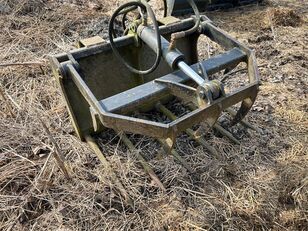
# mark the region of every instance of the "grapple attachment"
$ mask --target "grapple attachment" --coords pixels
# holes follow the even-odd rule
[[[177,135],[183,131],[196,138],[196,134],[190,128],[194,125],[204,122],[225,132],[216,122],[224,110],[229,110],[233,116],[230,126],[235,124],[242,120],[249,110],[256,99],[259,84],[257,67],[253,52],[216,27],[204,15],[181,20],[171,16],[158,20],[159,25],[149,25],[139,18],[124,36],[114,38],[113,21],[117,14],[123,14],[124,7],[132,7],[134,4],[129,4],[117,11],[111,20],[109,30],[110,42],[103,42],[98,38],[94,44],[87,42],[80,43],[87,46],[51,57],[52,66],[67,105],[72,122],[79,137],[88,141],[90,136],[100,133],[106,128],[110,128],[116,131],[135,133],[158,138],[165,149],[171,152]],[[214,78],[215,74],[231,70],[241,63],[245,63],[248,73],[248,83],[244,86],[225,92],[225,86],[219,81]],[[198,38],[203,34],[224,48],[225,52],[205,60],[199,60],[197,49]],[[188,105],[191,111],[180,117],[176,117],[163,105],[176,98]],[[168,123],[153,121],[148,118],[132,116],[138,112],[149,112],[153,110],[159,110],[168,116],[172,121]],[[147,68],[155,60],[159,63],[151,72],[137,70]],[[230,107],[241,102],[241,105],[237,112],[232,111]],[[137,2],[137,7],[143,8],[139,11],[150,10]],[[129,147],[133,146],[124,136],[123,140]],[[210,152],[215,153],[213,149],[209,148]],[[124,65],[120,61],[126,60]],[[133,67],[132,71],[126,67]],[[157,20],[153,17],[151,21]],[[141,15],[146,13],[141,11]]]

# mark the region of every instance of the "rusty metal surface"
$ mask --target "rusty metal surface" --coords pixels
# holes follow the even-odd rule
[[[158,22],[162,25],[168,25],[180,22],[180,19],[177,18],[172,16],[166,16],[168,17],[164,17],[160,19],[158,19]]]
[[[82,39],[78,42],[78,46],[79,48],[84,47],[88,47],[100,44],[105,43],[105,41],[102,37],[98,36],[95,36],[93,37]]]

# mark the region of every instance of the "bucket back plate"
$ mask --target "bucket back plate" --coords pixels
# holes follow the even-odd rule
[[[150,74],[145,76],[132,73],[128,71],[126,67],[117,60],[113,53],[109,43],[76,49],[70,52],[79,64],[78,69],[83,79],[94,95],[97,99],[101,100],[155,79],[172,72],[172,70],[164,60],[162,59],[157,69]],[[77,88],[74,82],[69,78],[65,77],[65,71],[61,72],[61,70],[69,60],[67,54],[61,54],[51,58],[53,70],[56,75],[68,108],[74,127],[81,139],[84,134],[91,134],[93,131],[93,127],[91,115],[89,111],[89,105]],[[123,56],[128,62],[141,69],[145,69],[151,65],[155,58],[155,53],[149,47],[144,44],[137,46],[133,37],[129,36],[125,36],[115,42]],[[177,44],[178,48],[185,56],[188,64],[196,63],[198,59],[197,54],[197,43],[198,35],[193,34],[179,40]],[[161,32],[167,40],[173,32],[184,30],[192,25],[194,21],[179,22],[170,26],[163,26]]]

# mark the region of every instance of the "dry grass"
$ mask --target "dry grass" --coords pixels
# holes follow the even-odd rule
[[[266,5],[235,9],[220,13],[214,12],[208,13],[214,22],[240,40],[256,50],[262,81],[261,89],[257,102],[248,117],[250,122],[261,129],[261,134],[238,126],[230,129],[241,141],[241,145],[234,145],[224,138],[215,136],[213,131],[206,135],[207,140],[219,151],[221,158],[217,159],[183,134],[177,141],[177,150],[196,172],[191,174],[170,156],[162,158],[154,156],[157,145],[152,139],[138,136],[131,137],[138,149],[147,155],[149,162],[168,190],[164,194],[152,183],[134,157],[119,141],[119,137],[111,132],[101,137],[99,141],[110,162],[134,201],[134,207],[127,206],[116,192],[108,172],[102,166],[97,158],[87,145],[79,141],[74,134],[63,102],[46,60],[46,55],[70,50],[78,39],[93,35],[103,26],[102,36],[106,38],[106,27],[109,16],[116,4],[101,0],[92,1],[74,0],[51,1],[43,0],[0,0],[0,64],[22,62],[43,62],[41,66],[14,66],[0,67],[0,87],[3,93],[0,100],[0,230],[118,230],[122,229],[177,230],[306,230],[308,225],[308,169],[307,144],[308,140],[307,89],[307,3],[291,0],[269,1]],[[65,157],[71,178],[67,181],[52,156],[54,147],[40,122],[39,118],[45,122]],[[199,52],[206,54],[205,49]]]

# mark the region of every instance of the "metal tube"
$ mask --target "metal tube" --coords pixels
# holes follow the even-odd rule
[[[162,55],[164,59],[168,64],[171,68],[175,69],[178,61],[184,60],[184,56],[179,50],[175,49],[169,50],[169,45],[170,43],[163,36],[159,36],[161,37],[161,47]],[[155,32],[150,27],[146,26],[140,25],[137,30],[138,35],[144,43],[146,43],[153,51],[157,53],[157,48],[158,46]]]
[[[174,69],[177,67],[182,70],[185,74],[195,81],[201,87],[205,80],[200,76],[188,65],[184,62],[184,58],[183,54],[176,49],[169,49],[170,44],[165,38],[161,36],[161,44],[162,54],[165,60],[169,65],[171,67]],[[153,30],[149,27],[140,25],[137,30],[138,35],[153,51],[157,52],[156,50],[158,46],[157,44],[157,40],[155,38],[155,34]]]
[[[188,76],[192,79],[200,86],[202,86],[205,81],[202,77],[197,74],[194,70],[183,61],[179,61],[177,65],[180,70],[181,70]]]

